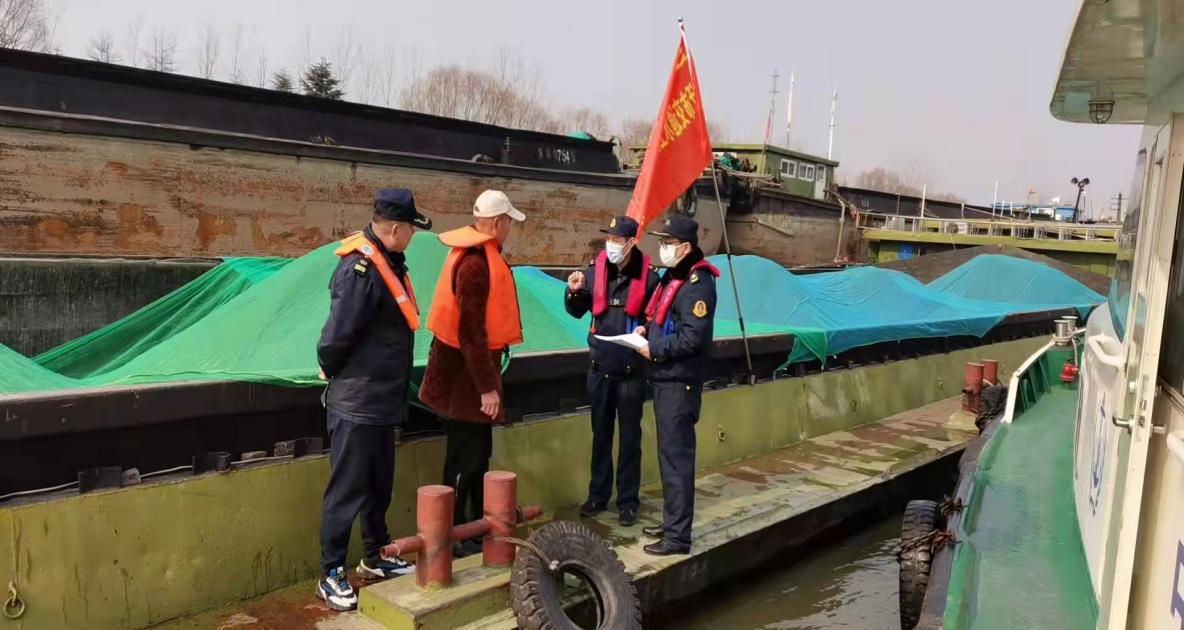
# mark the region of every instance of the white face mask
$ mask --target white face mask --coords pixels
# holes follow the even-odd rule
[[[625,259],[626,253],[626,245],[610,241],[606,241],[605,246],[606,255],[608,262],[615,264],[619,264]]]
[[[660,262],[666,267],[672,267],[676,266],[679,260],[677,253],[676,254],[679,245],[675,244],[660,244],[659,256]]]

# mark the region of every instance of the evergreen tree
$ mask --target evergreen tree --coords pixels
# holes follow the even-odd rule
[[[273,74],[271,78],[271,85],[272,89],[283,92],[291,93],[295,91],[295,87],[292,79],[286,70],[281,69]]]
[[[307,95],[339,100],[343,97],[344,93],[339,87],[339,80],[335,77],[330,63],[323,59],[305,70],[300,80],[303,92]]]

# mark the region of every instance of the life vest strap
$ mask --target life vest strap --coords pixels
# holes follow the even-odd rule
[[[388,290],[398,305],[408,325],[413,332],[419,329],[419,315],[409,275],[405,276],[406,284],[400,281],[384,255],[377,251],[377,246],[373,243],[361,231],[344,238],[341,245],[335,252],[336,256],[343,257],[357,251],[374,265]]]

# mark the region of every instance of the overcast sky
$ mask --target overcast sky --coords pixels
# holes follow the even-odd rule
[[[155,26],[177,34],[180,71],[196,74],[197,43],[202,25],[211,24],[228,38],[241,22],[251,51],[248,72],[253,73],[263,51],[270,69],[298,67],[307,56],[330,58],[347,30],[375,57],[394,51],[400,64],[417,57],[424,68],[441,63],[483,64],[492,50],[508,47],[543,75],[548,100],[558,107],[588,106],[607,113],[614,122],[627,117],[652,117],[657,109],[677,44],[676,17],[686,18],[689,42],[697,61],[707,116],[721,123],[732,140],[758,141],[763,137],[772,71],[780,74],[774,141],[783,144],[788,76],[795,71],[793,147],[825,155],[831,90],[837,82],[839,94],[835,155],[846,178],[876,166],[925,172],[930,189],[955,193],[975,203],[989,204],[996,179],[1001,200],[1024,201],[1031,186],[1041,201],[1058,194],[1072,204],[1071,176],[1091,178],[1091,206],[1100,213],[1114,195],[1128,191],[1139,131],[1133,126],[1091,126],[1054,121],[1047,107],[1079,0],[998,0],[992,3],[944,0],[848,0],[760,2],[675,2],[671,0],[522,1],[271,0],[58,0],[62,10],[58,35],[68,55],[84,56],[87,39],[106,28],[123,47],[128,24],[142,19],[145,41]]]

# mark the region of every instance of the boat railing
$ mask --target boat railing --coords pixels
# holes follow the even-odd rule
[[[1001,422],[1007,424],[1012,423],[1015,417],[1017,405],[1025,376],[1040,360],[1048,351],[1060,345],[1058,339],[1053,338],[1030,356],[1012,373],[1008,386],[1006,406]],[[1075,329],[1070,337],[1075,348],[1074,355],[1079,356],[1076,350],[1078,339],[1084,337],[1086,328]]]
[[[1121,230],[1120,226],[1042,221],[1024,221],[1011,219],[915,217],[862,212],[858,217],[858,228],[866,230],[883,230],[938,235],[942,234],[993,237],[1007,237],[1028,240],[1091,241],[1116,241]]]

